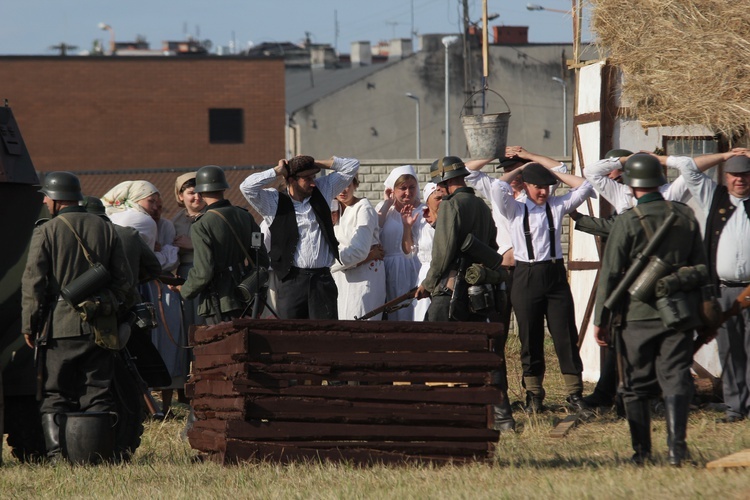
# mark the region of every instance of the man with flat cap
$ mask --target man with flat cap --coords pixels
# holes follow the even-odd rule
[[[561,241],[563,216],[574,210],[593,194],[593,188],[588,181],[574,175],[552,172],[535,161],[504,175],[492,188],[492,196],[497,199],[500,211],[510,222],[516,265],[511,296],[518,323],[523,373],[523,382],[527,393],[525,410],[531,414],[543,411],[544,390],[543,381],[546,368],[544,358],[544,322],[546,317],[568,393],[567,402],[576,410],[582,409],[582,363],[577,347],[577,328],[575,324],[573,300],[563,260]],[[527,198],[522,201],[515,199],[509,182],[522,171]],[[561,181],[572,188],[567,194],[560,196],[549,196],[551,186]]]
[[[309,156],[297,156],[287,161],[283,159],[272,169],[250,175],[240,186],[240,190],[250,204],[264,219],[270,228],[271,248],[269,254],[272,266],[279,280],[277,291],[277,313],[281,319],[338,319],[337,304],[338,292],[330,270],[334,259],[338,260],[338,243],[335,237],[331,215],[331,201],[350,184],[359,167],[359,161],[355,159],[334,157],[328,160],[317,161]],[[268,187],[280,177],[286,181],[287,188],[284,193]],[[331,173],[316,179],[316,175],[322,169],[332,169]]]
[[[748,150],[736,149],[726,153],[708,156],[719,157],[726,161],[723,170],[723,184],[719,185],[708,176],[702,173],[701,164],[696,164],[701,157],[694,160],[688,157],[659,157],[663,164],[679,169],[692,195],[707,215],[705,227],[704,246],[711,276],[717,288],[720,303],[723,310],[728,309],[742,290],[750,284],[750,159]],[[722,368],[723,391],[726,414],[722,421],[731,423],[750,417],[750,309],[744,309],[739,315],[729,319],[719,330],[717,340]]]

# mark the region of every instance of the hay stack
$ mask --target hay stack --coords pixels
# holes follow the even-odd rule
[[[623,97],[638,118],[653,125],[662,126],[685,124],[706,125],[730,137],[743,132],[750,123],[750,10],[745,2],[738,0],[592,0],[592,28],[605,52],[610,54],[610,61],[621,68],[624,74]]]

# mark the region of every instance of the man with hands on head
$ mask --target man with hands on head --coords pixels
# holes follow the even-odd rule
[[[351,183],[359,168],[359,161],[355,159],[334,157],[328,160],[316,160],[310,156],[297,156],[287,161],[283,159],[272,169],[250,175],[240,186],[240,190],[250,204],[263,218],[270,227],[271,249],[269,253],[271,264],[279,279],[277,294],[277,312],[282,319],[337,319],[337,289],[329,268],[338,257],[338,243],[335,237],[331,213],[331,201]],[[287,186],[286,193],[268,187],[279,177],[285,178]],[[332,170],[329,174],[316,179],[315,175],[323,169]]]

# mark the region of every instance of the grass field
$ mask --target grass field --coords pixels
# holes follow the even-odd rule
[[[164,422],[147,421],[142,444],[129,465],[81,467],[21,464],[11,456],[6,445],[3,450],[4,465],[0,470],[0,498],[246,498],[380,498],[395,499],[408,498],[491,499],[513,498],[597,499],[620,498],[750,498],[750,471],[743,469],[708,470],[705,466],[707,462],[750,447],[750,426],[747,421],[731,424],[717,424],[714,420],[722,414],[711,407],[696,408],[691,414],[688,430],[688,441],[693,463],[676,470],[666,464],[665,426],[663,416],[656,415],[652,424],[655,462],[640,468],[628,463],[631,452],[627,424],[612,413],[601,415],[574,428],[565,438],[557,439],[548,436],[555,419],[564,418],[562,381],[549,345],[548,350],[547,401],[554,411],[530,418],[519,410],[514,413],[520,428],[516,434],[501,436],[493,462],[454,466],[419,465],[358,467],[345,464],[315,463],[287,465],[251,463],[227,467],[201,461],[182,436],[188,408],[177,406],[177,417]],[[507,349],[512,401],[521,399],[517,338],[511,340]]]

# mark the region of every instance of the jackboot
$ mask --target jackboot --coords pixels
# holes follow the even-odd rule
[[[686,436],[689,405],[689,399],[684,394],[664,397],[665,405],[667,430],[668,460],[669,464],[676,467],[680,467],[683,461],[689,457],[686,440]]]
[[[636,400],[625,403],[625,409],[631,435],[631,441],[634,452],[635,452],[631,459],[634,464],[641,465],[645,462],[650,459],[651,447],[650,422],[650,408],[648,400]]]
[[[60,461],[62,456],[61,452],[60,435],[60,429],[58,424],[55,420],[56,414],[46,413],[42,415],[42,426],[47,454],[47,458],[52,464]]]
[[[498,431],[502,434],[504,432],[511,432],[515,431],[515,421],[512,414],[512,410],[509,402],[506,396],[501,403],[492,405],[492,429]]]

